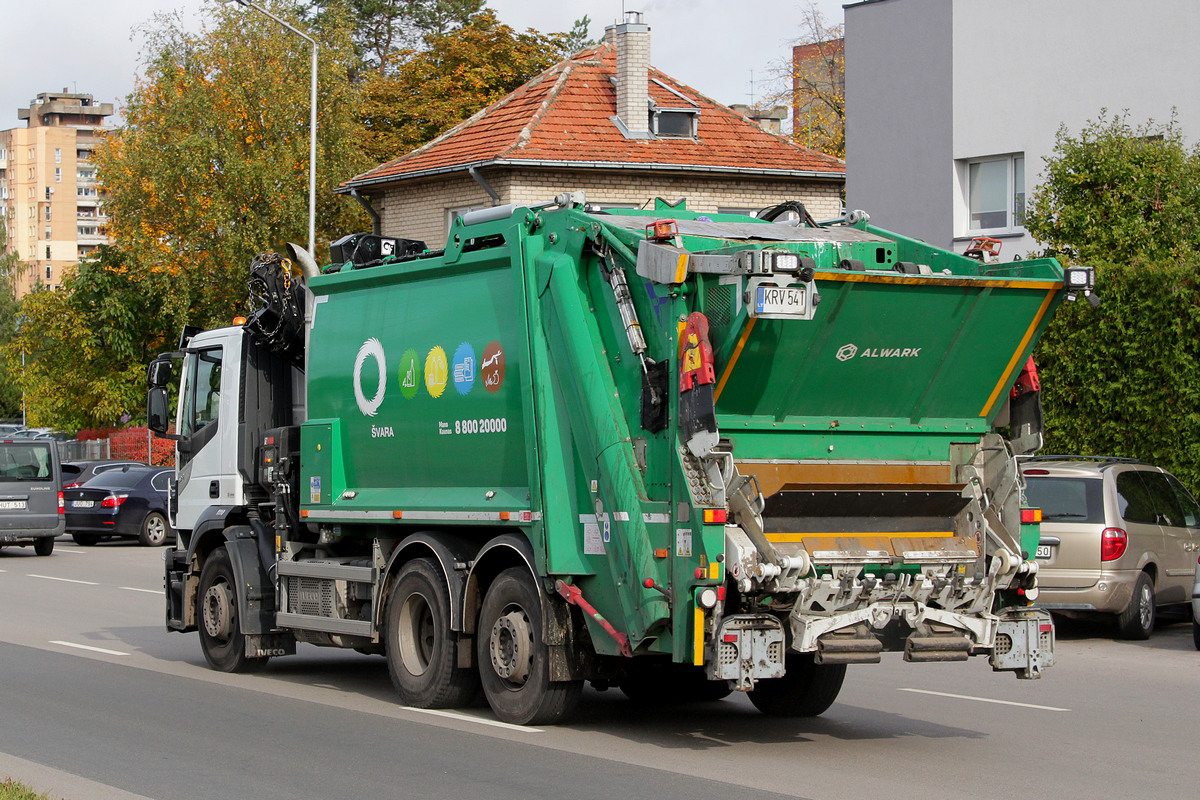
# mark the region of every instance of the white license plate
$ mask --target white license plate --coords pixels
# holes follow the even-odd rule
[[[1038,545],[1036,549],[1035,559],[1049,559],[1051,556],[1052,549],[1051,545]]]
[[[93,508],[95,505],[95,501],[89,500],[75,500],[70,503],[71,508]]]
[[[0,500],[0,510],[26,510],[26,500]]]
[[[755,309],[757,315],[770,314],[776,314],[802,316],[806,313],[806,295],[804,289],[793,287],[784,287],[758,286]]]

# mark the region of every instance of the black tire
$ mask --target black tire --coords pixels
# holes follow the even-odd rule
[[[101,536],[98,534],[85,533],[79,532],[72,532],[71,536],[75,543],[82,546],[93,546],[100,540]]]
[[[52,554],[54,547],[55,541],[54,537],[42,537],[35,540],[34,545],[34,551],[37,556],[48,556]]]
[[[238,610],[237,586],[227,550],[222,546],[213,551],[205,562],[201,572],[197,602],[198,626],[202,650],[209,665],[215,670],[232,673],[256,672],[266,665],[268,657],[247,657],[245,653],[245,636],[241,631]]]
[[[477,632],[477,657],[482,685],[490,707],[500,720],[515,724],[543,725],[561,722],[572,711],[581,694],[582,681],[554,682],[549,681],[549,650],[542,640],[543,625],[540,595],[528,570],[517,566],[500,573],[488,589],[482,605]]]
[[[619,681],[618,686],[628,699],[636,703],[648,705],[719,701],[732,693],[726,681],[709,681],[702,668],[658,662],[647,665],[632,665],[624,678]]]
[[[157,547],[165,544],[169,530],[169,526],[164,516],[158,512],[151,511],[143,520],[138,536],[139,543],[144,546]]]
[[[1153,581],[1148,573],[1142,571],[1136,580],[1130,602],[1126,609],[1116,616],[1119,637],[1129,640],[1147,640],[1154,630],[1155,616],[1155,597]]]
[[[811,717],[820,715],[828,709],[836,699],[842,686],[846,671],[846,665],[817,665],[812,654],[791,653],[786,656],[786,672],[783,678],[760,680],[748,694],[753,705],[766,715],[777,717]]]
[[[450,610],[449,589],[440,568],[431,560],[419,558],[405,564],[398,576],[387,605],[385,639],[389,673],[402,702],[406,705],[421,708],[455,708],[467,705],[479,688],[479,676],[475,670],[458,668],[459,639],[450,627]]]

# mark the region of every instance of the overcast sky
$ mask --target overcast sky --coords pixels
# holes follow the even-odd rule
[[[601,38],[605,26],[617,20],[625,9],[642,11],[652,31],[652,65],[725,105],[751,101],[751,74],[756,83],[766,77],[771,62],[786,58],[791,41],[800,35],[801,12],[809,0],[486,0],[503,22],[521,30],[531,27],[543,32],[569,30],[574,20],[586,15],[592,20],[591,37]],[[91,0],[40,0],[23,4],[20,13],[8,13],[0,27],[0,129],[25,126],[16,113],[42,92],[72,91],[92,94],[98,102],[113,102],[119,110],[133,85],[140,40],[132,31],[158,11],[179,10],[190,19],[205,5],[219,0],[118,0],[101,4]],[[842,0],[815,0],[815,4],[831,24],[842,22]],[[755,100],[764,96],[765,85],[753,86]]]

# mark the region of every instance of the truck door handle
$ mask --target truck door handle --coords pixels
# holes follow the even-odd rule
[[[210,482],[209,491],[209,498],[219,498],[220,494],[220,488],[218,480],[214,480]]]

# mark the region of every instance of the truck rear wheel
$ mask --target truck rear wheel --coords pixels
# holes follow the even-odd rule
[[[212,552],[202,568],[198,592],[199,613],[200,619],[199,632],[202,650],[210,667],[223,672],[238,673],[254,672],[264,668],[268,657],[247,657],[245,653],[245,636],[241,630],[238,615],[237,587],[227,549],[223,545]]]
[[[786,672],[784,677],[760,680],[748,694],[753,705],[766,715],[778,717],[808,717],[820,715],[831,706],[839,694],[846,673],[846,665],[815,665],[813,654],[792,653],[786,656]]]
[[[573,709],[581,694],[582,681],[554,682],[549,681],[549,650],[543,639],[541,597],[527,569],[516,567],[503,571],[489,587],[481,608],[477,633],[477,655],[482,685],[489,704],[499,720],[516,724],[552,724],[562,721]]]
[[[438,566],[428,559],[419,558],[404,564],[388,601],[385,638],[387,660],[392,681],[403,703],[417,708],[436,708],[457,707],[467,704],[479,688],[478,674],[472,669],[462,669],[457,666],[458,640],[450,626],[450,606],[448,585]]]

